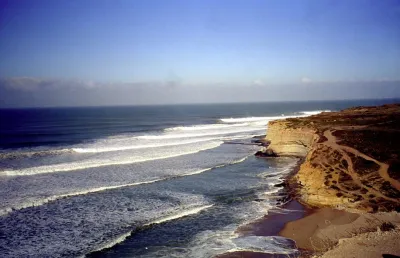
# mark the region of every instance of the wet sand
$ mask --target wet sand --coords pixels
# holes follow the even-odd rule
[[[292,221],[287,223],[279,235],[285,237],[295,240],[298,248],[309,250],[317,254],[321,254],[333,248],[332,252],[334,255],[329,257],[347,257],[346,252],[342,251],[335,252],[334,249],[344,249],[351,253],[356,257],[362,257],[362,253],[359,249],[360,246],[367,247],[374,251],[375,254],[367,257],[381,257],[382,254],[387,253],[395,254],[399,255],[400,249],[392,249],[378,241],[381,236],[385,235],[388,243],[393,242],[398,242],[399,238],[400,214],[396,212],[366,213],[356,213],[328,208],[320,208],[311,214],[298,220]],[[394,230],[391,229],[383,234],[379,233],[383,230],[387,230],[381,226],[385,223],[393,224]],[[367,242],[376,243],[380,243],[371,245]],[[354,246],[348,245],[342,243],[350,243]]]
[[[235,251],[237,252],[226,253],[218,256],[215,258],[286,258],[297,257],[286,254],[270,254],[257,252],[245,251]]]
[[[286,223],[300,219],[314,212],[314,210],[306,207],[301,204],[295,200],[292,200],[282,207],[270,210],[267,215],[263,218],[246,225],[240,227],[235,231],[241,236],[248,236],[252,235],[259,236],[278,236],[280,231],[283,229]],[[225,253],[215,257],[218,258],[269,258],[292,257],[285,254],[272,254],[248,251],[236,251],[235,252]]]
[[[304,206],[295,200],[292,200],[283,207],[275,209],[269,211],[267,215],[263,218],[246,225],[239,227],[236,232],[242,236],[256,235],[257,236],[281,236],[295,240],[302,257],[308,257],[312,255],[321,255],[329,249],[335,254],[327,257],[333,257],[339,253],[343,255],[337,257],[347,257],[343,249],[357,253],[357,246],[352,249],[345,245],[341,247],[342,239],[348,239],[355,235],[364,234],[376,234],[377,228],[385,222],[389,222],[398,227],[400,226],[400,214],[395,212],[385,213],[356,213],[329,208],[311,208]],[[219,255],[215,258],[263,258],[298,257],[298,255],[286,255],[272,254],[248,251],[237,251]],[[376,246],[374,250],[380,254],[387,253],[396,254],[397,250],[390,252],[386,246],[382,245],[382,253]],[[396,230],[391,233],[387,233],[393,238],[388,238],[389,243],[394,242],[393,237],[397,238],[400,231]],[[352,243],[355,245],[360,245],[360,243]],[[367,242],[363,238],[361,242]],[[340,250],[335,252],[336,249]]]
[[[252,235],[261,236],[277,236],[280,231],[284,228],[285,224],[291,221],[297,220],[302,218],[308,215],[313,213],[314,210],[306,207],[301,204],[297,200],[292,200],[288,203],[280,208],[270,210],[267,215],[263,218],[248,224],[241,226],[235,232],[242,236]]]
[[[314,213],[303,218],[293,221],[287,223],[281,232],[279,232],[279,235],[295,240],[298,247],[304,249],[311,250],[318,249],[316,250],[324,249],[325,245],[330,244],[333,240],[330,238],[323,239],[318,237],[318,232],[329,227],[333,227],[337,225],[351,224],[354,221],[360,216],[359,214],[351,213],[345,211],[328,208],[317,209]]]

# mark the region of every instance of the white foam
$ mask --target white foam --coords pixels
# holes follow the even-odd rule
[[[219,230],[209,230],[203,231],[197,234],[192,241],[188,244],[188,248],[182,254],[179,249],[177,253],[175,250],[167,250],[171,253],[171,257],[189,257],[193,258],[214,257],[222,253],[235,247],[231,240],[239,235],[235,231],[238,226],[235,224],[231,224]],[[152,257],[152,253],[146,257]]]
[[[118,185],[108,186],[99,187],[80,191],[64,194],[52,196],[45,198],[24,203],[11,207],[3,208],[5,209],[0,209],[0,216],[2,216],[17,210],[19,210],[31,207],[35,207],[40,206],[59,199],[76,196],[105,191],[110,190],[123,188],[128,187],[154,183],[160,181],[166,180],[170,178],[160,178],[157,179],[140,182],[131,183]],[[180,175],[176,175],[171,177],[172,178],[176,178],[200,174],[207,171],[229,165],[236,164],[242,162],[248,158],[248,156],[241,159],[232,162],[227,164],[223,164],[208,168],[197,170],[191,171]]]
[[[258,131],[265,129],[260,127],[256,128],[252,127],[254,128],[245,128],[238,130],[234,130],[218,131],[214,132],[196,133],[198,134],[192,133],[187,133],[171,134],[151,135],[138,136],[138,139],[154,140],[173,139],[183,138],[198,137],[210,136],[219,135],[223,135],[230,134],[247,132]]]
[[[207,205],[187,210],[177,214],[167,216],[145,224],[145,226],[148,226],[154,224],[160,224],[168,221],[173,220],[191,215],[196,214],[200,212],[213,206],[213,204],[211,205]]]
[[[324,112],[331,112],[331,110],[317,110],[315,111],[303,111],[299,112],[302,113],[306,115],[314,115]]]
[[[144,226],[150,226],[148,225],[158,224],[177,219],[196,214],[200,212],[213,206],[213,204],[209,205],[206,205],[198,207],[197,207],[172,215],[162,218],[156,220],[145,224]],[[119,236],[111,241],[96,249],[93,252],[99,251],[110,248],[126,240],[132,233],[132,231],[129,231]]]
[[[298,253],[298,251],[295,247],[294,241],[283,237],[275,236],[244,236],[246,237],[241,237],[231,240],[236,246],[235,250],[229,250],[232,251],[240,250],[245,251],[255,251],[268,253],[273,254],[287,254],[287,255],[291,254]]]
[[[131,150],[138,149],[151,148],[155,148],[173,146],[203,142],[208,141],[216,140],[219,138],[205,138],[203,139],[199,139],[182,141],[176,142],[162,143],[156,144],[132,145],[124,146],[108,147],[86,148],[72,148],[72,150],[78,153],[94,153],[111,152],[116,151]]]
[[[240,251],[254,251],[270,253],[291,253],[297,251],[290,246],[293,241],[289,242],[286,246],[285,240],[282,241],[267,237],[263,239],[248,238],[244,239],[234,232],[242,225],[245,225],[264,216],[269,210],[275,206],[269,205],[267,201],[263,202],[246,202],[239,205],[230,207],[230,212],[235,218],[235,222],[217,230],[204,230],[195,235],[191,241],[183,248],[176,249],[172,247],[165,246],[160,250],[154,250],[139,257],[147,258],[156,257],[162,257],[166,256],[171,257],[191,257],[195,258],[210,257],[214,257],[227,252]],[[220,208],[225,209],[222,207],[218,207],[217,205],[216,209]]]
[[[224,124],[205,124],[201,125],[185,126],[181,126],[170,128],[166,128],[165,131],[191,131],[208,130],[212,129],[213,130],[217,129],[221,129],[233,127],[239,127],[249,125],[246,123],[241,123],[239,124],[232,124],[228,125]]]
[[[133,231],[130,231],[121,235],[109,242],[98,248],[91,252],[97,252],[103,250],[108,249],[124,241],[130,236],[131,236],[132,232]],[[86,257],[85,255],[84,257]]]
[[[219,120],[225,123],[234,123],[251,122],[260,121],[265,120],[270,121],[268,120],[283,119],[288,117],[286,116],[272,116],[268,117],[251,117],[233,118],[222,118]]]
[[[11,159],[18,158],[23,158],[40,157],[54,155],[60,155],[73,152],[73,150],[71,149],[57,149],[43,150],[43,147],[37,147],[35,148],[22,148],[14,150],[10,152],[8,152],[0,153],[0,159],[4,159],[13,158]]]
[[[21,169],[17,170],[10,170],[2,171],[2,174],[9,176],[16,176],[31,175],[47,173],[61,172],[74,171],[83,169],[101,167],[115,165],[123,165],[154,160],[166,159],[185,155],[197,153],[202,151],[215,148],[219,146],[224,142],[221,141],[216,141],[205,144],[199,148],[192,150],[184,151],[178,150],[178,152],[169,155],[164,152],[159,154],[159,156],[142,156],[121,158],[106,160],[108,159],[103,159],[87,160],[79,162],[64,163],[51,165],[34,167]]]
[[[236,123],[255,122],[260,122],[259,126],[260,125],[262,125],[260,121],[267,121],[284,119],[289,118],[303,117],[318,114],[322,112],[331,112],[328,110],[317,110],[313,111],[305,111],[299,112],[303,115],[290,115],[286,116],[283,114],[280,116],[257,117],[251,117],[231,118],[222,118],[219,120],[225,123]]]
[[[185,139],[180,139],[173,141],[169,141],[169,139],[165,139],[168,141],[154,143],[153,141],[149,142],[144,139],[143,144],[137,144],[138,140],[134,142],[131,138],[127,138],[124,142],[120,143],[121,139],[117,142],[110,141],[91,144],[84,147],[78,148],[73,148],[69,150],[78,153],[101,153],[110,152],[139,149],[156,148],[174,146],[204,142],[210,141],[221,140],[244,139],[260,135],[258,134],[247,134],[249,135],[230,136],[226,136],[222,135],[220,136],[203,138]],[[118,145],[114,147],[111,145]],[[255,129],[251,131],[256,131]],[[143,136],[142,138],[147,138]]]
[[[273,196],[273,194],[277,193],[282,189],[279,187],[274,187],[274,188],[268,191],[266,191],[262,193],[258,194],[258,197],[261,199],[267,199]]]
[[[278,239],[274,239],[274,237],[241,237],[235,232],[239,224],[234,223],[217,230],[206,230],[199,233],[194,236],[193,240],[188,244],[188,248],[176,250],[167,247],[163,248],[163,252],[153,252],[142,256],[145,257],[159,257],[166,253],[170,254],[170,257],[191,257],[195,258],[210,257],[215,257],[224,253],[238,251],[255,251],[269,253],[276,253],[291,254],[298,251],[292,247],[293,241],[278,237]],[[265,210],[250,211],[243,207],[237,212],[242,214],[244,210],[251,213],[250,217],[245,217],[238,219],[243,222],[239,225],[244,225],[256,218],[258,218],[265,215]],[[254,216],[254,213],[258,214],[260,216]]]
[[[248,156],[246,157],[245,157],[236,161],[230,162],[232,163],[218,165],[211,168],[208,168],[200,170],[187,173],[181,176],[187,176],[199,174],[213,169],[218,168],[224,167],[228,165],[231,165],[243,162],[245,160],[249,157]]]
[[[95,188],[90,189],[81,191],[53,196],[48,197],[43,199],[37,200],[30,202],[25,203],[12,207],[10,207],[0,210],[0,216],[5,215],[13,211],[18,210],[19,210],[30,207],[40,206],[45,204],[59,199],[81,195],[109,190],[127,187],[140,185],[144,184],[148,184],[163,180],[164,179],[155,179],[157,180],[152,180],[141,182],[132,183],[112,186],[107,186]]]

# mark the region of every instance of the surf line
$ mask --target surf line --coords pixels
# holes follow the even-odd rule
[[[132,150],[138,149],[153,148],[166,147],[171,146],[175,146],[203,142],[217,140],[221,140],[218,138],[203,138],[198,139],[189,141],[184,141],[161,144],[150,144],[146,145],[126,146],[119,147],[97,148],[72,148],[72,151],[79,153],[96,153],[111,152],[115,151]]]
[[[187,176],[191,176],[215,169],[235,164],[242,162],[247,159],[250,155],[241,159],[225,164],[217,165],[213,167],[194,171],[179,175],[163,178],[146,181],[119,185],[111,186],[107,186],[95,188],[88,190],[71,193],[64,194],[60,195],[52,196],[39,200],[28,203],[26,203],[16,207],[8,207],[0,210],[0,216],[3,216],[13,212],[32,207],[36,207],[55,201],[59,199],[83,195],[105,191],[110,190],[123,188],[128,187],[154,183],[156,182],[170,180],[179,178]]]
[[[214,206],[214,204],[210,204],[212,205],[206,205],[198,207],[183,211],[183,212],[157,219],[154,221],[144,224],[139,230],[143,230],[152,226],[155,225],[167,222],[173,220],[185,217],[192,215],[197,214],[206,209],[210,208]],[[88,254],[92,253],[97,252],[107,249],[108,249],[124,241],[129,237],[133,234],[132,233],[136,231],[137,230],[130,230],[107,243],[91,252]]]
[[[193,154],[203,151],[215,148],[219,146],[224,143],[222,141],[218,141],[213,144],[198,150],[191,151],[164,156],[162,156],[151,158],[144,158],[133,160],[110,161],[106,163],[97,163],[89,162],[77,164],[75,166],[71,165],[74,163],[66,163],[54,165],[44,166],[35,167],[31,168],[16,170],[11,170],[1,171],[0,175],[3,174],[7,176],[21,176],[41,174],[49,173],[64,172],[80,170],[84,169],[102,167],[116,165],[124,165],[143,162],[157,160],[172,158],[186,155]]]
[[[330,112],[330,110],[316,110],[314,111],[304,111],[298,112],[301,114],[293,115],[286,115],[282,114],[281,116],[277,116],[259,117],[248,117],[228,118],[222,118],[218,120],[224,123],[236,123],[251,122],[255,122],[264,120],[266,121],[284,119],[288,118],[305,117],[318,114],[324,112]]]

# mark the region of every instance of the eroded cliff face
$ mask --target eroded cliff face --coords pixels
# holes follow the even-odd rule
[[[304,159],[297,174],[294,179],[301,186],[298,190],[300,200],[303,202],[313,206],[337,206],[350,203],[349,198],[339,197],[338,198],[336,189],[330,189],[324,184],[326,175],[322,169],[312,163],[313,158],[320,150],[317,148],[320,137],[314,128],[306,127],[293,127],[291,124],[284,120],[280,120],[276,121],[271,121],[268,125],[266,140],[270,142],[270,144],[267,149],[280,156],[292,156],[303,157]]]
[[[347,208],[356,208],[355,201],[357,197],[356,195],[354,199],[352,195],[346,195],[341,192],[340,188],[336,187],[336,183],[340,180],[337,177],[336,165],[332,166],[336,169],[330,169],[327,164],[336,164],[338,170],[342,169],[341,164],[337,159],[338,157],[334,150],[324,146],[316,141],[304,161],[301,165],[298,172],[292,180],[296,180],[300,187],[298,188],[299,198],[302,202],[312,206],[326,206],[338,208],[340,207]],[[330,184],[329,179],[332,179],[334,184]]]
[[[268,149],[272,150],[275,153],[280,156],[294,156],[305,157],[311,148],[317,136],[314,129],[308,128],[291,128],[286,121],[282,120],[276,121],[271,121],[268,125],[266,140],[270,142]]]
[[[325,113],[305,118],[300,118],[272,121],[268,125],[266,140],[271,141],[267,149],[281,156],[294,156],[305,157],[297,173],[292,179],[299,185],[298,190],[300,201],[313,206],[325,206],[346,208],[370,211],[400,210],[400,156],[400,104],[378,107],[367,107],[350,109],[339,112]]]

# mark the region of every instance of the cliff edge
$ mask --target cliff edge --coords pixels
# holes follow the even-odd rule
[[[297,183],[299,200],[309,205],[321,207],[326,206],[367,211],[400,211],[400,104],[375,107],[359,107],[347,109],[339,112],[326,112],[308,117],[292,118],[269,122],[266,138],[270,143],[266,151],[281,156],[296,156],[305,158],[298,172],[291,180]]]

